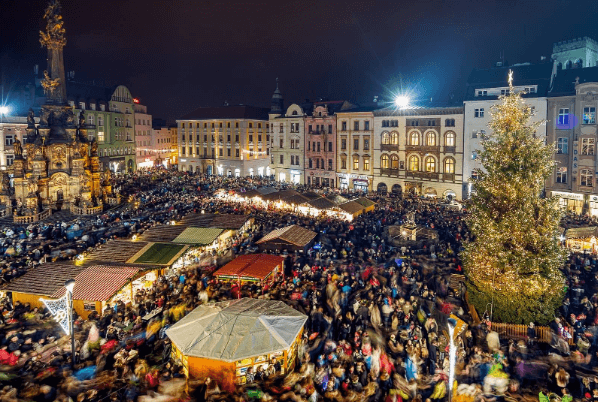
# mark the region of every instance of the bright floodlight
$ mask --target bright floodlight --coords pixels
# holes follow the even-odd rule
[[[10,110],[10,108],[9,107],[4,105],[5,106],[0,106],[0,115],[5,115],[9,114]]]
[[[72,293],[73,290],[75,285],[75,281],[74,279],[70,279],[65,282],[65,287],[68,291]]]
[[[406,108],[409,104],[409,99],[407,96],[401,95],[403,96],[397,96],[394,101],[396,106],[399,108]]]

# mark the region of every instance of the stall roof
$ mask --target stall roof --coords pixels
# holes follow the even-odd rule
[[[565,235],[566,238],[590,238],[593,236],[598,238],[598,226],[592,226],[590,227],[585,227],[571,228],[566,230]]]
[[[316,199],[321,197],[321,195],[311,191],[309,192],[302,193],[302,195],[310,200]]]
[[[166,331],[167,335],[184,356],[199,357],[224,361],[233,362],[256,356],[263,355],[288,349],[296,339],[307,319],[305,315],[295,310],[281,301],[245,298],[235,300],[203,305],[198,307]]]
[[[332,202],[338,205],[345,203],[349,200],[348,199],[337,194],[331,194],[325,197]]]
[[[274,230],[265,236],[256,243],[261,244],[275,239],[279,239],[300,247],[303,247],[310,243],[317,235],[317,233],[297,225],[292,225],[290,226]]]
[[[66,281],[75,278],[78,274],[87,268],[73,264],[64,264],[48,263],[29,270],[22,276],[15,279],[1,290],[7,291],[45,296],[52,296],[58,289],[63,288]]]
[[[187,226],[183,225],[168,225],[162,224],[150,228],[140,235],[139,236],[139,240],[149,242],[169,242],[174,240],[178,236],[185,230]]]
[[[336,205],[335,203],[331,201],[324,197],[319,197],[321,198],[313,199],[311,200],[306,203],[307,204],[314,208],[321,210],[329,209],[335,207]]]
[[[145,247],[138,252],[127,261],[128,264],[140,264],[161,265],[168,266],[174,263],[188,247],[188,246],[180,244],[160,243],[148,243]]]
[[[96,301],[107,301],[122,288],[140,272],[139,268],[115,266],[107,266],[98,265],[88,267],[75,277],[75,285],[73,291],[73,300]],[[52,294],[52,298],[59,298],[65,295],[64,285]]]
[[[250,218],[246,215],[240,214],[199,214],[195,213],[185,216],[180,222],[180,224],[186,227],[209,228],[217,228],[229,230],[239,230],[245,225]]]
[[[224,231],[224,229],[216,228],[198,228],[190,227],[185,229],[182,233],[173,240],[174,243],[188,244],[193,245],[209,245],[213,243]]]
[[[215,276],[221,276],[242,277],[253,278],[262,280],[268,277],[277,266],[282,264],[284,260],[284,257],[267,254],[252,254],[248,255],[243,255],[238,257],[221,268],[214,273]]]
[[[349,202],[339,205],[339,208],[349,213],[354,214],[364,209],[365,209],[365,207],[357,202],[355,201],[349,201]]]
[[[118,240],[111,240],[106,243],[95,248],[91,252],[85,256],[85,265],[90,266],[90,265],[113,264],[124,264],[126,263],[141,250],[147,247],[150,243],[142,241]]]
[[[369,199],[365,197],[361,197],[359,198],[352,201],[354,201],[358,203],[364,207],[367,208],[373,205],[375,205],[375,202],[374,202]]]

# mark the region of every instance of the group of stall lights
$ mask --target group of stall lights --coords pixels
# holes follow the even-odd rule
[[[247,154],[251,154],[260,156],[267,155],[267,151],[255,151],[247,150],[243,149],[243,153]]]

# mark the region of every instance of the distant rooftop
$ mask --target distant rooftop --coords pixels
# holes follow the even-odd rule
[[[264,120],[268,120],[269,109],[266,108],[242,105],[236,105],[232,106],[210,107],[201,107],[186,115],[177,120],[201,120],[224,119],[241,119]]]

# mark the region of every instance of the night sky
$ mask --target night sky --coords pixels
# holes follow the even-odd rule
[[[220,106],[224,101],[268,107],[277,76],[286,103],[319,97],[351,100],[362,104],[371,101],[374,95],[387,96],[403,88],[421,99],[448,100],[451,92],[456,100],[462,97],[467,77],[473,68],[487,68],[499,59],[502,50],[508,63],[539,61],[540,56],[550,56],[553,42],[586,36],[598,39],[597,2],[557,0],[491,1],[435,1],[431,0],[399,1],[288,1],[106,0],[62,0],[68,42],[65,51],[65,69],[76,72],[76,81],[127,85],[155,117],[167,118],[170,122],[199,106]],[[27,79],[35,63],[45,70],[46,51],[40,47],[38,31],[44,27],[45,0],[0,0],[0,68],[6,89],[15,78]]]

